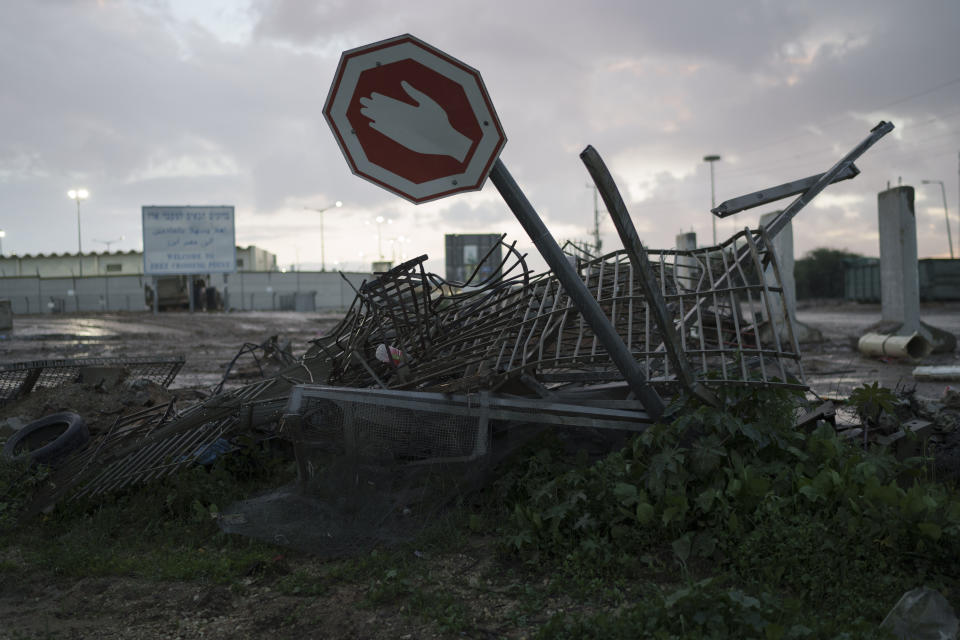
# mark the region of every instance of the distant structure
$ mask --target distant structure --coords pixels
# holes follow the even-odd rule
[[[38,276],[42,278],[71,277],[77,276],[78,258],[77,253],[49,254],[0,255],[0,278],[9,277]],[[143,274],[143,255],[141,251],[125,251],[82,253],[84,276],[122,275]],[[250,244],[246,247],[237,247],[236,253],[237,270],[261,272],[268,271],[279,271],[276,254]]]
[[[473,274],[475,269],[480,265],[479,271],[473,284],[501,274],[500,267],[502,259],[502,246],[500,242],[501,234],[445,234],[445,276],[448,281],[455,282],[464,282]],[[480,263],[492,248],[492,252],[481,266]]]
[[[277,256],[273,253],[253,245],[250,245],[244,248],[238,246],[236,250],[237,266],[237,271],[279,271]]]

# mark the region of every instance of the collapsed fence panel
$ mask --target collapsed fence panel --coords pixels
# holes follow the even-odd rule
[[[33,361],[0,365],[0,406],[5,404],[34,390],[53,388],[78,380],[82,372],[94,368],[113,368],[125,370],[132,379],[140,378],[149,380],[165,387],[169,386],[186,362],[183,356],[159,357],[91,358]]]
[[[449,394],[425,392],[301,385],[292,390],[286,410],[283,430],[298,448],[314,448],[360,458],[417,463],[439,463],[462,462],[483,458],[490,450],[490,420],[641,432],[651,421],[650,416],[643,410],[594,406],[587,401],[576,404],[562,400],[502,397],[485,392],[474,394]]]

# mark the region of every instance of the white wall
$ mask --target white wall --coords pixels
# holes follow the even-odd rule
[[[56,255],[48,255],[4,256],[0,257],[0,277],[28,276],[55,277],[72,277],[79,276],[80,264],[76,254],[68,254]],[[108,274],[107,265],[120,265],[120,272],[108,272],[112,275],[127,275],[143,273],[142,253],[134,251],[123,252],[82,254],[82,267],[84,276]]]
[[[224,293],[224,308],[239,310],[280,310],[285,307],[307,311],[345,309],[352,303],[355,296],[354,287],[358,288],[364,280],[372,280],[372,274],[346,272],[347,283],[338,272],[240,272],[234,274],[214,275],[209,284]],[[106,311],[147,311],[143,286],[152,284],[152,277],[140,275],[124,276],[120,275],[74,278],[0,277],[0,299],[10,299],[13,314]],[[294,308],[292,296],[299,293],[300,301]]]

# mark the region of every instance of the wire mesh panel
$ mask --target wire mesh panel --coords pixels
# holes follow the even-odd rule
[[[17,397],[36,389],[54,388],[77,380],[82,370],[94,367],[122,368],[126,370],[132,378],[145,378],[167,388],[185,364],[184,356],[168,357],[92,358],[33,361],[0,365],[0,406]]]
[[[395,390],[361,389],[313,385],[297,385],[291,392],[281,433],[295,443],[302,472],[328,454],[358,462],[390,466],[413,464],[438,464],[468,462],[485,458],[491,449],[491,421],[502,423],[533,423],[639,432],[646,429],[652,419],[634,402],[603,402],[597,403],[580,394],[550,398],[526,398],[498,396],[487,393],[455,394]]]
[[[131,485],[142,484],[163,478],[194,464],[203,464],[235,447],[227,440],[242,433],[250,434],[254,425],[262,437],[270,436],[278,424],[286,404],[286,397],[259,399],[273,385],[272,381],[261,381],[194,405],[181,412],[176,411],[172,403],[121,416],[105,431],[95,434],[84,448],[74,453],[55,472],[48,484],[50,488],[39,493],[27,513],[34,514],[66,497],[73,499],[116,491]]]
[[[464,411],[455,403],[417,401],[416,396],[358,393],[338,388],[299,386],[291,393],[286,417],[299,416],[297,442],[310,449],[341,454],[369,462],[394,463],[462,462],[482,458],[488,451],[489,431],[486,414],[482,411]]]

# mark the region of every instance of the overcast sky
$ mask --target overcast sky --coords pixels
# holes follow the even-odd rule
[[[378,256],[376,216],[393,221],[380,226],[386,258],[430,254],[432,270],[443,272],[443,233],[505,232],[530,252],[533,247],[490,182],[482,190],[416,206],[351,174],[321,111],[342,51],[407,32],[480,70],[508,139],[501,158],[558,240],[587,237],[593,225],[593,194],[578,152],[592,143],[614,174],[643,240],[649,247],[672,248],[676,233],[693,229],[703,245],[711,240],[709,153],[723,156],[715,165],[716,201],[824,171],[864,137],[880,119],[897,126],[859,161],[861,176],[825,190],[794,222],[797,255],[823,245],[877,256],[877,192],[899,183],[915,186],[920,257],[948,256],[942,195],[938,185],[921,185],[921,179],[944,180],[955,247],[960,244],[958,221],[958,154],[960,147],[960,3],[955,0],[815,2],[488,1],[260,0],[7,0],[0,4],[0,73],[0,226],[4,253],[76,252],[76,208],[65,192],[83,186],[92,194],[81,206],[83,250],[141,249],[141,205],[228,204],[236,206],[238,245],[256,244],[276,253],[282,266],[320,267],[320,220],[303,207],[321,208],[341,199],[345,205],[324,215],[326,263],[354,270]],[[766,208],[718,222],[720,238],[756,220]],[[620,247],[613,226],[602,213],[604,250]]]

